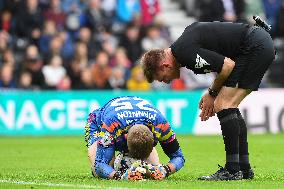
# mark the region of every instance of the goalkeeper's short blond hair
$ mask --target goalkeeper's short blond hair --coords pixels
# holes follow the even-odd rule
[[[143,160],[147,159],[152,151],[153,150],[154,140],[153,134],[147,126],[140,124],[135,124],[137,125],[133,125],[129,130],[127,136],[127,143],[129,151],[129,155],[133,158]]]

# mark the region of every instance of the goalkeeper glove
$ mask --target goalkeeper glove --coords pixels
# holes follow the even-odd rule
[[[150,178],[156,180],[162,180],[167,177],[168,177],[171,171],[170,167],[167,165],[154,165],[156,166],[149,164],[148,163],[148,167],[147,172],[149,176],[150,174]]]
[[[129,169],[126,170],[124,174],[122,174],[121,179],[128,180],[134,180],[132,181],[138,180],[142,180],[146,178],[145,173],[146,175],[146,170],[144,165],[145,163],[143,161],[139,160],[135,162],[134,162]]]

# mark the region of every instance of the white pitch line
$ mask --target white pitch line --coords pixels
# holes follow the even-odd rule
[[[37,185],[41,186],[58,187],[68,187],[79,188],[96,189],[102,189],[100,188],[109,189],[129,189],[131,188],[123,187],[105,187],[101,186],[85,185],[70,184],[54,183],[40,183],[27,181],[11,180],[0,180],[0,183],[6,183],[24,185]]]

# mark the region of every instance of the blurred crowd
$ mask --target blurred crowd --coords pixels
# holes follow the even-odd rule
[[[158,83],[149,84],[145,79],[141,68],[138,62],[142,53],[153,48],[167,48],[172,42],[171,35],[165,21],[158,15],[161,11],[159,0],[0,0],[0,88],[4,89],[39,90],[86,90],[90,89],[115,90],[123,89],[144,91],[153,90],[180,90],[202,88],[207,86],[212,77],[210,75],[201,77],[189,74],[186,70],[182,71],[182,79],[174,81],[170,85]],[[284,4],[282,0],[180,0],[181,7],[185,9],[189,15],[196,17],[199,21],[207,21],[216,20],[250,22],[247,15],[252,14],[264,15],[274,27],[273,36],[278,37],[284,36]]]
[[[152,86],[145,79],[142,71],[137,62],[143,52],[153,48],[163,48],[169,46],[171,42],[169,31],[162,21],[155,17],[160,11],[160,6],[158,0],[43,0],[0,0],[1,15],[0,22],[0,87],[8,89],[54,89],[59,90],[84,89],[117,89],[140,90],[151,90]]]
[[[196,17],[200,21],[214,21],[216,20],[232,22],[237,22],[252,23],[254,22],[252,18],[253,15],[257,15],[265,19],[272,27],[271,35],[274,37],[280,36],[284,37],[284,0],[179,0],[180,5],[186,12],[190,16]]]

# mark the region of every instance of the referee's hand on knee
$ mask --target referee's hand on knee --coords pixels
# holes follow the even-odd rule
[[[201,119],[201,121],[206,121],[215,114],[214,109],[214,100],[216,100],[207,93],[201,98],[201,99],[199,103],[199,107],[201,110],[201,112],[199,116]]]

